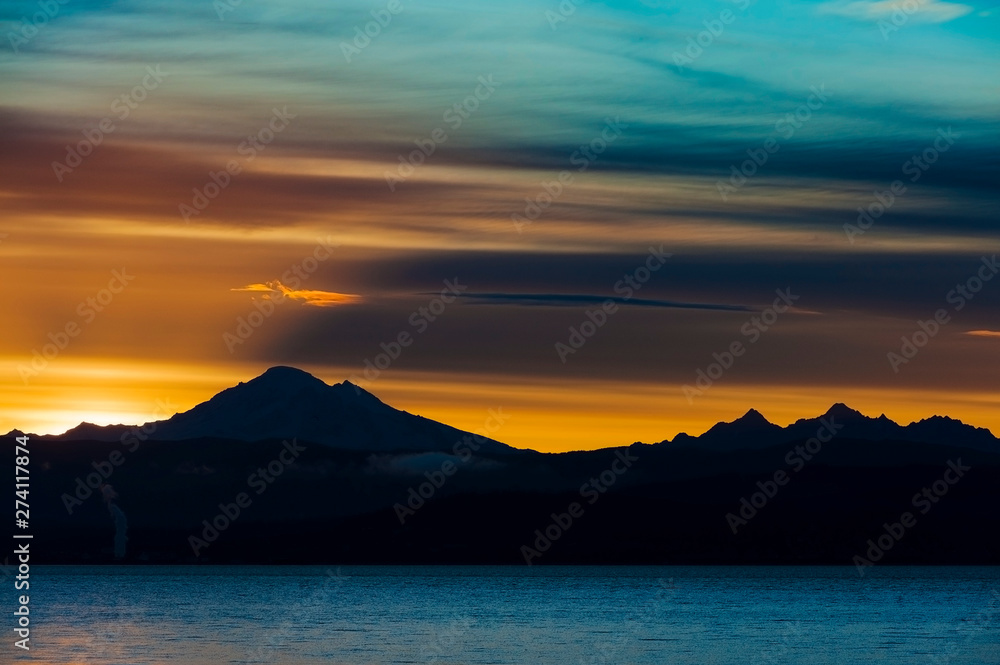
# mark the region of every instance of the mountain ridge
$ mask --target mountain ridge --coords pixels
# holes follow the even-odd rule
[[[134,425],[121,424],[102,426],[84,422],[59,435],[30,435],[43,440],[71,441],[86,440],[115,442],[140,429],[150,440],[177,441],[208,438],[248,441],[295,438],[346,449],[379,451],[400,450],[446,453],[457,442],[472,436],[487,452],[504,453],[527,451],[392,407],[348,380],[331,385],[303,370],[288,366],[273,366],[257,377],[223,390],[206,401],[163,420]],[[772,423],[754,407],[733,421],[717,423],[699,436],[683,433],[650,445],[722,451],[762,449],[812,437],[827,419],[840,425],[838,438],[874,441],[895,441],[969,447],[989,451],[1000,451],[1000,442],[989,429],[972,426],[951,417],[936,415],[902,426],[884,415],[872,418],[838,401],[820,416],[800,419],[784,427]],[[23,434],[15,428],[7,436]]]
[[[221,391],[208,400],[166,419],[133,426],[123,425],[100,426],[84,423],[62,434],[36,437],[45,440],[89,440],[113,442],[139,429],[152,441],[182,441],[208,438],[252,442],[273,439],[297,439],[347,450],[431,452],[451,452],[459,442],[472,440],[477,450],[497,454],[519,453],[523,451],[491,439],[391,407],[363,389],[347,381],[331,385],[304,371],[293,367],[277,366],[269,369],[259,376]]]
[[[561,453],[520,451],[393,408],[350,382],[331,385],[293,368],[277,368],[225,390],[192,409],[149,425],[142,447],[122,446],[137,428],[82,425],[61,436],[32,441],[32,489],[45,499],[32,506],[41,561],[54,564],[120,563],[108,546],[112,533],[100,483],[111,483],[135,531],[129,534],[128,562],[159,564],[524,564],[523,547],[547,532],[549,521],[572,517],[572,533],[546,553],[543,564],[785,564],[844,565],[896,519],[916,492],[948,493],[886,557],[893,564],[996,565],[1000,560],[1000,537],[988,525],[1000,496],[1000,444],[992,433],[940,415],[900,427],[882,414],[874,419],[837,402],[821,415],[778,426],[753,409],[696,437],[679,435],[672,441]],[[205,530],[241,491],[253,501],[246,517],[212,541]],[[296,433],[302,457],[282,458],[292,441],[282,433]],[[822,450],[806,441],[822,429],[836,436],[822,438]],[[727,514],[747,520],[736,532]],[[478,448],[452,448],[463,440],[475,440]],[[192,536],[212,543],[192,550]]]
[[[761,449],[810,438],[829,421],[839,425],[837,438],[873,441],[894,441],[965,447],[993,452],[1000,451],[1000,440],[987,429],[969,425],[957,419],[936,415],[902,426],[883,414],[876,418],[872,418],[838,401],[819,417],[800,419],[785,427],[771,423],[755,409],[751,409],[743,416],[731,422],[718,423],[700,436],[692,436],[682,432],[672,439],[663,440],[656,445],[698,448],[725,451]]]

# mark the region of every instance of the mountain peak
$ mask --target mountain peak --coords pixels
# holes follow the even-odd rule
[[[674,440],[675,444],[686,445],[698,444],[720,449],[743,447],[747,446],[752,447],[759,441],[767,440],[781,430],[779,426],[772,424],[757,410],[751,408],[743,416],[730,422],[719,422],[699,437],[690,437],[678,435]]]
[[[844,419],[853,419],[866,418],[863,414],[858,411],[847,406],[846,404],[838,402],[831,406],[824,415],[831,417],[838,417]]]
[[[742,416],[730,422],[719,423],[711,429],[741,430],[758,429],[764,428],[769,429],[777,426],[769,422],[760,412],[753,408],[751,408]]]
[[[252,383],[260,381],[274,384],[291,386],[308,385],[314,386],[318,384],[326,386],[326,383],[309,373],[300,369],[288,366],[273,366],[265,371],[264,373],[247,383]]]
[[[292,439],[350,450],[387,451],[449,452],[468,434],[449,426],[393,408],[365,390],[346,380],[331,386],[306,371],[286,366],[274,366],[255,378],[222,391],[191,409],[155,423],[156,441],[178,441],[209,438],[236,441],[256,441]],[[84,423],[66,434],[73,439],[107,440],[121,437],[123,425],[104,428]],[[517,450],[499,442],[487,439],[479,444],[484,452],[507,453]]]
[[[769,425],[771,424],[760,412],[753,408],[751,408],[741,417],[734,422],[740,423],[746,425]]]

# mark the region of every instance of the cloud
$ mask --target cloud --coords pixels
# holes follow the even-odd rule
[[[966,335],[978,337],[991,337],[1000,338],[1000,331],[982,330],[973,330],[963,333]]]
[[[838,0],[819,5],[821,13],[841,16],[860,21],[877,21],[889,19],[897,12],[914,19],[929,23],[942,23],[956,19],[971,12],[973,7],[959,3],[945,2],[938,0],[859,0],[849,1]]]
[[[331,307],[354,304],[362,301],[362,296],[353,294],[347,294],[317,290],[298,290],[289,288],[279,281],[251,284],[244,287],[231,289],[231,291],[260,293],[266,294],[265,297],[274,300],[281,300],[287,297],[295,300],[302,301],[302,304],[320,307]]]
[[[585,294],[525,294],[493,293],[469,293],[458,296],[478,304],[490,304],[528,306],[575,306],[591,304],[601,304],[609,300],[619,304],[646,307],[732,311],[757,311],[749,306],[723,304],[686,302]]]

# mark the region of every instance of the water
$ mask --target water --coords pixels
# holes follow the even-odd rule
[[[853,567],[346,567],[334,570],[320,567],[41,567],[32,569],[32,663],[91,663],[105,665],[179,663],[191,665],[235,663],[334,664],[434,663],[447,664],[663,664],[831,663],[974,664],[1000,663],[1000,567],[875,567],[861,579]]]

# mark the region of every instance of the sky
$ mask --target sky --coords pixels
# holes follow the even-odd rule
[[[474,431],[498,408],[509,416],[496,438],[512,445],[552,451],[660,441],[756,410],[780,425],[822,413],[835,402],[906,423],[938,413],[1000,432],[1000,280],[995,277],[1000,204],[1000,6],[989,2],[900,1],[528,2],[178,0],[174,2],[54,0],[0,5],[0,274],[9,290],[0,353],[0,428],[57,434],[81,422],[134,423],[170,416],[274,365],[297,365],[330,383],[351,380],[393,406]]]

